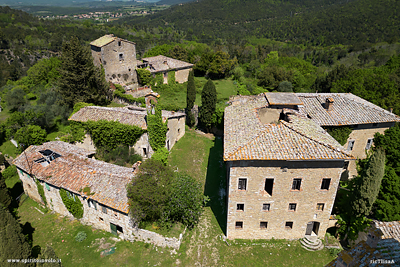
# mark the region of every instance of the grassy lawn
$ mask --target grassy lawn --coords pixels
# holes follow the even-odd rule
[[[7,154],[9,156],[15,158],[19,153],[18,154],[18,149],[10,142],[12,141],[5,141],[0,147],[0,152],[5,155]]]
[[[48,244],[52,246],[57,254],[62,260],[63,266],[323,266],[333,259],[327,249],[316,252],[310,252],[301,248],[299,241],[273,240],[228,240],[229,247],[223,239],[226,221],[226,204],[225,200],[226,178],[225,164],[222,159],[223,143],[221,138],[215,138],[210,135],[201,134],[191,129],[186,129],[186,134],[174,146],[169,157],[169,163],[173,168],[191,175],[203,183],[205,194],[209,196],[210,200],[198,225],[193,229],[187,230],[180,249],[176,251],[166,248],[162,248],[140,242],[117,241],[110,233],[94,229],[89,226],[85,226],[74,220],[70,220],[53,213],[40,213],[37,209],[41,209],[37,204],[28,198],[19,208],[20,221],[25,227],[27,234],[32,233],[33,246],[44,247]],[[79,231],[85,231],[88,238],[80,244],[73,239]],[[100,256],[101,250],[116,246],[115,254],[104,257]]]

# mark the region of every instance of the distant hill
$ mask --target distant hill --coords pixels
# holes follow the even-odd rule
[[[130,0],[111,1],[103,0],[98,1],[88,0],[0,0],[0,6],[8,6],[12,7],[23,6],[53,6],[76,7],[98,7],[96,8],[103,7],[117,6],[126,5],[130,3],[128,2],[132,2],[132,4],[145,3],[153,3],[158,1],[156,0],[142,0],[138,2]]]
[[[217,39],[241,39],[251,36],[262,37],[282,41],[290,41],[315,45],[352,44],[363,42],[372,42],[389,41],[397,38],[400,25],[400,0],[288,0],[284,1],[272,0],[201,0],[174,6],[150,16],[138,18],[129,18],[123,19],[118,23],[130,23],[138,27],[160,27],[171,27],[187,33],[188,38],[204,42],[211,42]]]
[[[159,5],[175,5],[184,3],[198,1],[196,0],[161,0],[156,3]]]

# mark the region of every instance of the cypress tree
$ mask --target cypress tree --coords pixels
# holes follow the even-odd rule
[[[1,173],[0,174],[0,204],[4,205],[4,207],[8,209],[12,201],[12,199],[10,195],[9,196],[9,192],[5,182],[5,180]]]
[[[21,226],[11,214],[4,206],[0,204],[0,262],[2,263],[7,262],[7,259],[28,259],[31,255],[31,248],[29,244],[26,240],[22,232]]]
[[[81,45],[79,39],[76,37],[72,37],[70,41],[63,43],[61,58],[61,63],[59,84],[59,91],[63,98],[63,104],[65,104],[72,108],[75,103],[80,102],[102,104],[107,102],[109,87],[105,79],[103,71],[94,66],[92,57],[89,49]]]
[[[46,248],[43,249],[41,254],[39,258],[42,259],[46,259],[57,260],[59,259],[51,246],[47,245]],[[53,267],[62,266],[61,262],[49,262],[45,263],[37,263],[36,267]]]
[[[189,111],[193,108],[196,97],[196,91],[194,78],[194,74],[193,70],[189,72],[187,87],[187,110]]]
[[[211,80],[208,80],[204,86],[202,92],[201,96],[202,104],[199,116],[200,121],[204,127],[208,130],[210,130],[212,122],[212,116],[215,112],[216,107],[217,95],[216,91],[215,86]]]
[[[382,179],[384,175],[385,165],[385,153],[383,149],[377,149],[368,160],[364,168],[360,174],[360,178],[356,184],[353,193],[353,200],[351,205],[354,217],[361,217],[369,215],[373,205],[377,198],[380,188]]]

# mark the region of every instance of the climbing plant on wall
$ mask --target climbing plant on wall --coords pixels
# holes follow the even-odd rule
[[[145,131],[138,126],[121,124],[121,123],[114,121],[109,121],[102,120],[98,121],[89,121],[85,123],[85,127],[90,134],[94,144],[98,148],[102,147],[106,147],[110,149],[114,149],[121,144],[133,146],[140,137]]]
[[[148,132],[149,136],[149,142],[154,151],[156,151],[160,149],[161,148],[165,147],[166,138],[166,134],[168,130],[167,121],[164,124],[162,117],[162,109],[156,106],[155,109],[155,113],[153,114],[148,114],[147,119],[148,126],[147,127]]]
[[[35,181],[37,186],[38,192],[42,199],[45,205],[47,205],[47,201],[44,193],[44,189],[42,185],[40,184],[39,180],[35,179],[37,180]]]
[[[72,194],[62,188],[59,190],[61,198],[64,204],[67,209],[75,218],[79,219],[83,217],[83,212],[84,212],[83,208],[83,204],[81,202],[78,197],[74,197]]]

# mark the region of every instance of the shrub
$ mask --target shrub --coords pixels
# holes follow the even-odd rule
[[[44,189],[40,182],[38,182],[40,181],[36,179],[36,181],[35,181],[37,186],[39,195],[40,195],[45,205],[47,205],[47,201],[44,193]]]
[[[26,99],[30,100],[34,100],[38,97],[36,95],[32,93],[29,93],[26,95]]]
[[[59,192],[62,200],[64,204],[67,209],[75,218],[79,219],[83,217],[83,211],[84,213],[83,206],[83,205],[78,197],[76,197],[72,194],[64,189],[61,188]]]
[[[160,148],[152,155],[152,157],[153,159],[161,162],[166,166],[168,163],[168,159],[169,151],[164,147]]]
[[[77,242],[81,242],[85,240],[87,238],[87,234],[83,231],[80,231],[75,237],[75,239]]]
[[[8,167],[2,172],[2,174],[5,180],[6,179],[11,178],[16,175],[18,175],[17,172],[16,166],[14,165],[12,165]]]

